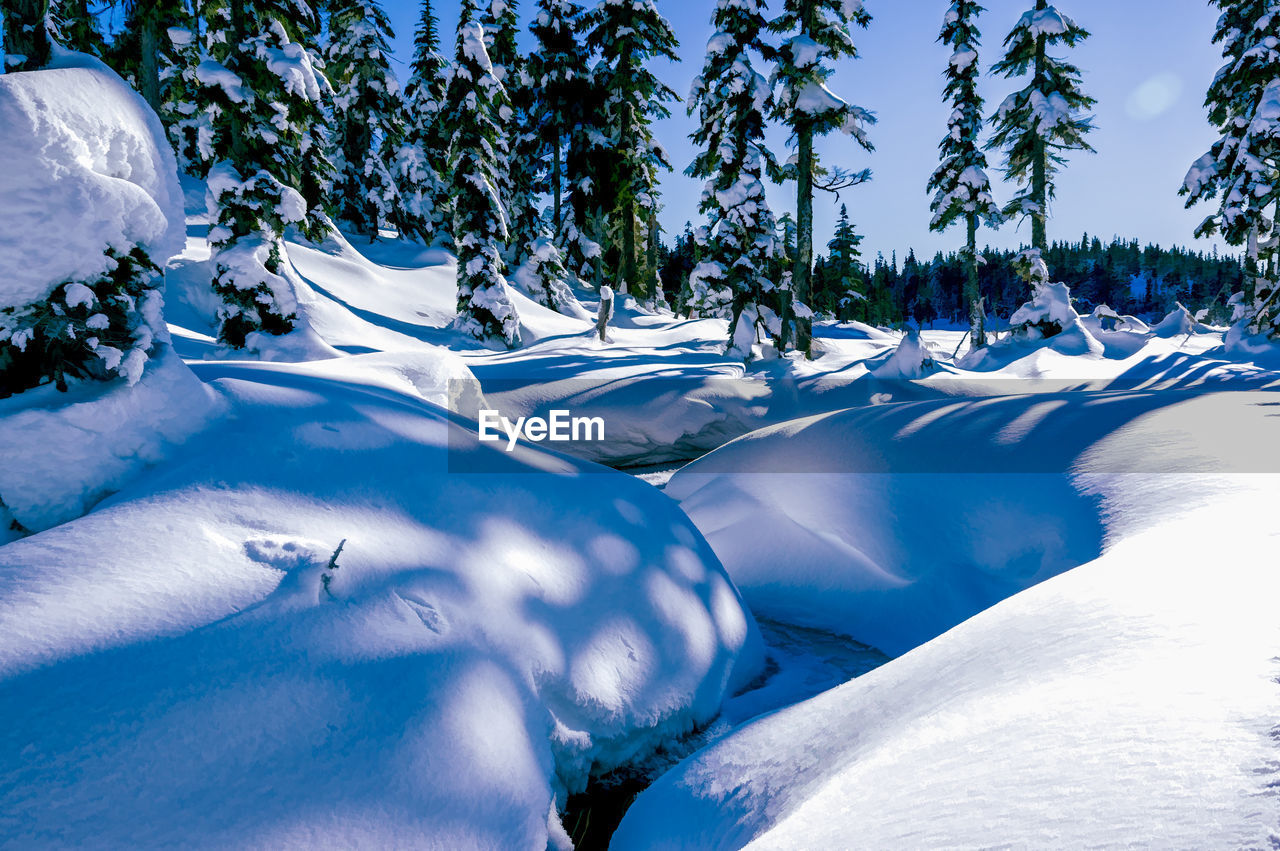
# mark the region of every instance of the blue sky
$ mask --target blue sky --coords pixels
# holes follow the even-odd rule
[[[1094,35],[1070,55],[1084,72],[1086,90],[1099,100],[1091,142],[1099,153],[1074,155],[1060,179],[1049,238],[1077,238],[1084,231],[1107,238],[1116,234],[1149,242],[1212,247],[1212,242],[1192,240],[1192,231],[1208,210],[1185,211],[1176,192],[1189,165],[1214,140],[1202,106],[1204,90],[1222,61],[1210,39],[1216,15],[1204,0],[1066,0],[1057,5]],[[874,20],[869,30],[856,33],[862,57],[840,65],[831,87],[846,99],[876,112],[880,121],[870,133],[877,150],[867,155],[846,138],[831,136],[819,148],[828,164],[874,170],[873,182],[842,193],[856,227],[865,235],[864,256],[914,248],[919,256],[954,248],[964,242],[961,230],[931,234],[925,183],[936,161],[936,145],[944,133],[948,110],[941,100],[942,72],[948,53],[935,39],[950,0],[865,0]],[[656,129],[677,170],[664,178],[662,225],[674,234],[690,219],[697,225],[700,183],[682,174],[695,152],[687,136],[694,127],[681,104],[673,104],[673,115]],[[664,80],[683,96],[699,70],[710,27],[713,0],[657,0],[680,37],[682,62],[655,66]],[[997,57],[1001,40],[1032,0],[989,0],[982,20],[984,69]],[[404,73],[419,5],[411,0],[390,0],[387,8],[397,32],[397,71]],[[834,224],[838,203],[829,195],[815,199],[817,241],[823,245]],[[997,232],[983,231],[979,240],[998,246],[1013,245],[1029,237],[1029,225],[1009,225]],[[460,0],[437,3],[445,46],[452,48]],[[990,112],[1015,86],[1012,81],[986,77],[982,88]],[[777,212],[795,207],[790,186],[770,193]],[[518,0],[526,24],[533,7],[532,0]],[[997,185],[998,201],[1010,197],[1012,189]],[[993,157],[992,179],[999,181],[998,159]],[[774,148],[781,150],[785,137],[777,135]]]

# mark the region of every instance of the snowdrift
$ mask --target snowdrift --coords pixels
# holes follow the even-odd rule
[[[1275,394],[1219,394],[1129,413],[1097,441],[1072,441],[1072,449],[1089,446],[1080,456],[1078,487],[1096,493],[1106,529],[1107,551],[1090,563],[1012,596],[906,655],[821,696],[762,718],[685,761],[638,797],[613,839],[615,849],[701,848],[1100,847],[1132,843],[1173,847],[1265,847],[1276,844],[1280,814],[1277,703],[1280,699],[1280,621],[1274,611],[1280,580],[1274,568],[1280,476],[1274,471],[1246,476],[1206,469],[1234,470],[1274,434]],[[890,528],[905,533],[897,492],[935,490],[933,521],[954,495],[885,475],[882,484],[840,491],[817,477],[797,477],[796,486],[763,476],[811,506],[840,506],[844,517],[825,553],[855,546],[874,551]],[[833,593],[850,601],[855,580],[809,575],[814,543],[793,562],[774,558],[775,585],[807,585],[810,604],[819,607]],[[1183,474],[1115,470],[1118,462],[1151,441],[1185,467]],[[752,542],[773,552],[805,542],[784,522],[765,523],[767,512],[757,512]],[[1217,435],[1249,448],[1239,452],[1193,439],[1208,417],[1236,421],[1242,431]],[[867,600],[885,600],[884,581],[844,555]],[[957,527],[944,516],[939,532],[911,545],[937,556],[946,550],[931,540]],[[959,592],[937,585],[914,599],[924,609]],[[759,570],[746,578],[748,600],[767,602]],[[997,547],[1003,532],[984,517],[976,526]],[[1054,421],[1072,413],[1061,405],[1039,427],[1063,437]],[[731,499],[746,488],[730,488],[722,476],[721,495]],[[838,510],[810,519],[815,531]],[[1079,402],[1124,408],[1124,400]],[[724,550],[728,529],[710,537]],[[982,506],[985,497],[970,491],[965,500]],[[988,491],[1004,488],[988,476]]]
[[[823,415],[766,428],[734,441],[677,471],[666,486],[707,538],[753,610],[765,617],[832,630],[894,654],[905,652],[1018,591],[1098,557],[1118,521],[1106,513],[1080,465],[1106,444],[1109,470],[1155,475],[1221,468],[1248,471],[1273,456],[1274,426],[1267,400],[1280,400],[1274,393],[1205,394],[1164,390],[1126,393],[1066,392],[883,405]],[[1133,437],[1126,444],[1113,443],[1117,431]]]
[[[449,393],[422,363],[411,376],[381,354],[297,366],[222,362],[197,366],[228,407],[228,415],[184,445],[164,468],[141,477],[84,517],[0,548],[0,824],[7,839],[20,844],[160,846],[566,847],[554,808],[596,768],[607,769],[713,718],[724,695],[754,677],[762,661],[759,634],[714,555],[676,505],[648,486],[621,474],[590,475],[586,464],[524,447],[511,455],[476,443],[473,426],[422,400]],[[449,472],[452,458],[488,473]]]
[[[137,244],[160,263],[182,251],[185,239],[183,208],[175,161],[161,123],[142,98],[102,63],[81,54],[62,54],[48,70],[0,75],[0,174],[5,175],[0,198],[0,305],[23,305],[45,300],[61,282],[94,280],[114,267],[104,252],[108,247],[125,254]]]

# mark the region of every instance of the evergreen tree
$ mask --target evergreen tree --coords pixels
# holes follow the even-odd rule
[[[618,275],[622,294],[634,289],[638,283],[636,230],[639,222],[647,220],[647,211],[656,208],[657,169],[670,169],[665,152],[652,135],[652,122],[670,115],[664,104],[677,98],[674,92],[659,80],[647,64],[656,57],[677,61],[677,40],[669,23],[658,11],[654,0],[602,0],[586,17],[588,46],[601,52],[601,60],[596,70],[602,90],[606,93],[605,111],[608,127],[609,150],[613,153],[614,176],[609,213],[620,233]]]
[[[507,93],[507,109],[498,125],[501,135],[500,148],[509,153],[497,163],[500,193],[508,218],[508,235],[504,258],[509,266],[517,267],[528,257],[533,243],[539,237],[541,229],[538,186],[539,162],[528,154],[536,149],[536,133],[531,126],[533,105],[531,93],[532,81],[517,45],[518,17],[515,0],[489,0],[488,5],[481,8],[480,22],[485,34],[485,42],[496,78]]]
[[[1222,11],[1213,39],[1221,44],[1225,62],[1208,89],[1205,102],[1211,121],[1221,136],[1191,168],[1181,190],[1189,205],[1216,198],[1219,208],[1196,229],[1196,236],[1208,236],[1220,232],[1230,245],[1247,245],[1245,288],[1237,303],[1239,316],[1248,332],[1280,334],[1274,258],[1277,240],[1276,220],[1280,211],[1280,168],[1276,165],[1280,147],[1280,129],[1274,116],[1280,101],[1280,51],[1275,46],[1280,35],[1280,18],[1270,4],[1253,0],[1213,0]],[[1268,258],[1270,274],[1263,275],[1261,262]]]
[[[311,54],[295,38],[301,27],[315,27],[315,13],[297,0],[255,0],[206,8],[210,54],[196,69],[210,119],[207,158],[216,163],[209,172],[208,192],[215,223],[208,234],[215,273],[213,287],[222,299],[219,338],[236,347],[245,346],[250,333],[285,334],[294,327],[296,305],[282,236],[289,225],[298,225],[308,237],[319,238],[328,225],[297,189],[304,184],[304,171],[314,175],[325,163],[309,158],[310,127],[321,122],[321,79],[313,68]]]
[[[961,220],[966,226],[965,254],[968,264],[966,301],[969,307],[971,349],[980,349],[986,346],[985,309],[979,287],[979,259],[977,251],[977,232],[980,220],[996,227],[1001,221],[1001,213],[992,196],[986,158],[978,143],[978,135],[983,125],[983,100],[978,92],[979,63],[978,52],[980,33],[977,27],[977,17],[985,9],[973,0],[955,0],[948,11],[938,40],[954,49],[946,70],[945,96],[953,107],[947,134],[939,144],[940,164],[928,182],[928,191],[933,192],[931,229],[940,233]]]
[[[443,129],[443,113],[449,65],[441,54],[437,20],[432,9],[431,0],[422,0],[419,23],[416,30],[410,77],[404,92],[405,128],[403,142],[395,156],[396,177],[405,215],[405,220],[396,223],[403,233],[427,243],[446,235],[452,224],[448,198],[448,136]]]
[[[166,95],[167,83],[178,74],[174,68],[185,64],[186,57],[180,49],[181,45],[173,40],[170,30],[189,32],[194,22],[183,0],[124,0],[123,7],[125,13],[124,26],[114,37],[110,46],[103,46],[100,54],[111,67],[132,83],[147,102],[160,116],[168,128],[178,119],[174,111],[179,103]],[[181,33],[175,33],[181,42]]]
[[[23,71],[36,70],[48,63],[50,52],[50,41],[48,27],[49,0],[7,0],[0,9],[3,14],[5,61],[5,71]]]
[[[499,191],[500,130],[498,124],[508,105],[505,91],[495,75],[484,42],[484,30],[478,22],[470,19],[475,13],[468,1],[460,24],[454,68],[446,97],[446,123],[453,131],[450,147],[450,165],[454,238],[457,248],[458,276],[458,313],[454,326],[479,340],[497,342],[512,348],[520,343],[519,318],[504,279],[503,247],[508,237],[507,219]]]
[[[793,286],[797,299],[804,304],[810,297],[813,256],[813,195],[818,179],[826,176],[814,149],[815,138],[840,130],[850,135],[865,151],[873,150],[864,128],[875,120],[872,114],[837,97],[827,86],[835,62],[845,57],[856,58],[857,52],[851,33],[851,26],[867,27],[871,20],[861,0],[784,0],[783,14],[770,26],[785,37],[777,56],[774,78],[781,88],[775,114],[793,132],[797,153],[793,164],[786,174],[797,181],[797,248],[794,260]],[[811,322],[796,313],[796,345],[808,354],[810,349]],[[871,173],[865,171],[849,176],[837,172],[837,185],[851,185],[869,179]],[[784,346],[789,332],[789,321],[783,321]]]
[[[849,219],[846,205],[841,204],[839,217],[833,238],[828,244],[829,259],[826,265],[829,274],[830,294],[827,309],[837,311],[843,318],[857,318],[849,314],[857,314],[862,306],[864,311],[865,295],[859,288],[859,268],[858,259],[861,255],[860,245],[864,237],[856,233]]]
[[[1049,205],[1055,194],[1055,177],[1059,167],[1066,163],[1066,153],[1073,150],[1094,151],[1084,138],[1092,128],[1092,118],[1083,114],[1097,102],[1082,92],[1080,69],[1065,60],[1050,56],[1047,50],[1058,45],[1074,47],[1090,35],[1046,0],[1037,0],[1034,8],[1023,14],[1004,42],[1005,56],[993,66],[993,72],[1010,79],[1032,74],[1028,85],[1006,97],[991,120],[996,128],[987,148],[1004,152],[1005,175],[1023,188],[1004,208],[1005,218],[1029,217],[1032,222],[1032,249],[1042,254],[1048,249],[1047,228]]]
[[[754,69],[754,55],[765,49],[760,38],[766,24],[760,0],[718,0],[712,20],[716,31],[709,42],[702,72],[693,82],[689,110],[698,114],[700,126],[690,137],[703,148],[689,168],[689,175],[707,179],[699,206],[710,217],[705,258],[696,271],[695,304],[708,292],[728,291],[730,316],[728,351],[750,361],[753,347],[764,337],[781,334],[780,323],[770,303],[777,304],[776,283],[768,274],[778,248],[774,217],[765,198],[764,172],[775,160],[764,142],[766,112],[773,106],[768,80]]]
[[[393,163],[404,135],[403,108],[389,63],[388,40],[395,37],[389,22],[377,0],[335,0],[330,4],[329,39],[325,54],[327,74],[335,90],[334,102],[337,145],[333,159],[337,172],[335,187],[341,217],[357,231],[375,240],[379,227],[392,223],[407,224],[407,214],[387,163]]]
[[[49,4],[49,24],[52,35],[59,44],[68,49],[96,56],[103,56],[106,50],[106,44],[97,15],[87,0],[52,0]],[[155,101],[148,100],[155,108]]]
[[[564,199],[566,190],[565,159],[570,136],[580,125],[583,102],[590,88],[585,47],[577,35],[583,8],[571,0],[538,0],[537,11],[531,30],[538,44],[530,60],[532,98],[535,105],[534,124],[539,130],[540,156],[547,161],[548,189],[552,203],[552,229],[560,235],[565,220]]]

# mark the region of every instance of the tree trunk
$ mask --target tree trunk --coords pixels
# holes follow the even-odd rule
[[[248,156],[247,144],[240,110],[234,108],[231,112],[230,131],[233,163],[238,172],[243,172],[247,164]],[[229,0],[232,41],[231,54],[234,63],[234,58],[240,55],[242,46],[247,34],[247,23],[244,15],[243,0]],[[242,71],[241,67],[232,69]]]
[[[561,162],[561,144],[562,136],[558,131],[553,146],[553,166],[551,175],[553,204],[553,218],[554,234],[558,237],[561,231],[562,219],[562,185]]]
[[[48,0],[6,0],[4,14],[4,46],[8,71],[27,71],[39,69],[49,62],[50,46],[46,22],[48,11]],[[24,57],[21,61],[11,64],[16,56]]]
[[[659,224],[656,209],[650,208],[649,213],[646,246],[646,276],[650,299],[656,301],[660,294],[661,284],[658,273],[658,258]]]
[[[1254,303],[1259,281],[1259,242],[1257,226],[1253,226],[1249,233],[1245,262],[1244,289],[1244,304],[1251,308]]]
[[[1042,128],[1038,127],[1033,156],[1033,182],[1032,187],[1033,201],[1039,206],[1032,218],[1032,244],[1043,253],[1048,251],[1046,219],[1048,199],[1047,182],[1047,148]],[[1040,34],[1037,38],[1034,71],[1034,84],[1043,87],[1046,81],[1046,36]],[[1047,8],[1047,0],[1037,0],[1036,9],[1041,10]]]
[[[972,351],[986,347],[985,322],[985,310],[980,291],[979,272],[979,261],[976,249],[976,239],[978,224],[978,218],[974,212],[967,215],[967,268],[968,275],[965,295],[970,308],[970,343]]]
[[[161,107],[161,94],[159,74],[159,45],[158,23],[154,6],[149,4],[138,11],[141,16],[140,25],[140,43],[141,53],[138,82],[140,93],[151,108],[159,114]]]
[[[793,295],[796,300],[808,306],[813,260],[813,171],[814,165],[813,142],[813,128],[809,125],[802,125],[796,128],[798,141],[797,210],[797,247],[793,278]],[[796,348],[804,352],[807,357],[811,357],[812,321],[808,318],[795,317]]]

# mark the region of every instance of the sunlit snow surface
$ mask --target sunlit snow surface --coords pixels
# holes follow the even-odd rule
[[[817,359],[727,360],[724,321],[679,319],[621,295],[607,345],[593,334],[594,294],[577,291],[583,310],[561,316],[514,292],[525,347],[513,352],[482,351],[449,330],[457,300],[450,256],[394,240],[291,243],[300,330],[236,354],[217,345],[201,192],[188,184],[188,246],[167,272],[166,313],[175,340],[132,390],[77,386],[63,398],[47,388],[0,403],[0,519],[34,533],[0,549],[0,845],[100,846],[547,848],[568,843],[555,811],[590,778],[624,767],[671,771],[640,797],[617,835],[617,848],[1064,846],[1267,847],[1278,843],[1280,622],[1277,581],[1277,360],[1227,357],[1220,333],[1181,313],[1123,330],[1103,313],[1073,320],[1069,334],[967,352],[964,330],[926,330],[916,338],[854,324],[817,326]],[[527,445],[510,454],[474,440],[480,405],[517,415],[590,405],[607,414],[610,438],[572,458]],[[644,468],[639,479],[591,463]],[[744,600],[764,617],[767,649]]]

